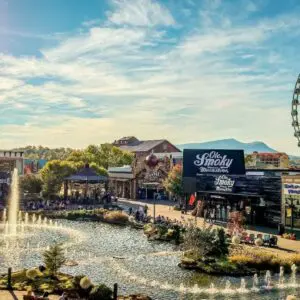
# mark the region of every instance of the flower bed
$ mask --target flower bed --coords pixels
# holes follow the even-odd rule
[[[228,259],[230,262],[239,266],[253,268],[259,271],[262,270],[270,270],[275,272],[279,272],[281,266],[285,267],[285,272],[291,272],[291,266],[294,264],[299,267],[300,265],[300,253],[296,253],[276,252],[268,251],[267,249],[238,245],[240,246],[232,246],[230,252]]]
[[[183,238],[182,234],[184,229],[177,225],[173,225],[169,224],[170,225],[156,224],[149,223],[144,225],[144,233],[150,241],[151,240],[156,240],[172,242],[179,244],[183,242]]]
[[[118,210],[117,211],[113,211],[102,208],[98,209],[88,210],[85,209],[65,211],[44,212],[40,212],[46,217],[54,219],[65,219],[73,221],[80,221],[84,220],[89,221],[96,221],[110,223],[110,224],[125,225],[128,223],[128,215]]]
[[[28,270],[25,269],[12,273],[12,286],[13,290],[24,291],[33,291],[36,293],[42,293],[47,292],[50,294],[55,294],[60,295],[64,292],[68,296],[73,299],[100,300],[111,300],[113,293],[110,288],[103,284],[96,285],[91,282],[90,279],[83,275],[75,276],[59,273],[55,276],[49,274],[46,270],[42,272],[37,268]],[[151,298],[145,295],[137,294],[138,295],[122,296],[118,296],[118,300],[151,300]],[[0,275],[0,289],[4,290],[7,286],[7,275]],[[33,277],[29,276],[30,273]]]

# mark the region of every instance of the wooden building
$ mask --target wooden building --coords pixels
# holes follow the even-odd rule
[[[132,165],[108,169],[109,175],[109,187],[112,192],[119,197],[135,199],[153,199],[156,192],[159,193],[161,197],[167,197],[163,186],[163,182],[174,164],[182,162],[182,153],[177,147],[166,140],[151,140],[141,141],[134,137],[125,137],[113,142],[114,145],[124,150],[134,153],[135,156]]]

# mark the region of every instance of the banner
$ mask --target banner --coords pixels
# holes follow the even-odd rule
[[[190,197],[189,201],[189,205],[193,205],[196,199],[195,195],[193,193]]]
[[[40,169],[41,169],[46,165],[47,161],[43,159],[39,159],[35,160],[31,159],[25,159],[24,162],[24,174],[33,174],[38,173]]]
[[[238,175],[245,175],[245,171],[244,150],[203,150],[185,149],[183,152],[183,177],[194,177],[199,176],[205,174],[215,174]]]

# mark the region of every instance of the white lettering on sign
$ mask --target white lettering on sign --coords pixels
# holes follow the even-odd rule
[[[152,182],[153,181],[158,181],[161,177],[161,173],[158,169],[158,171],[152,171],[146,174],[145,179]]]
[[[229,169],[233,163],[233,159],[228,158],[227,155],[222,155],[220,154],[216,151],[211,151],[205,153],[196,155],[196,160],[194,161],[194,165],[198,167],[199,167],[201,173],[229,173]]]
[[[0,184],[6,184],[10,185],[10,179],[8,178],[6,179],[0,179]]]
[[[222,176],[218,176],[215,180],[215,186],[217,191],[229,191],[231,192],[235,182],[236,181],[230,178],[225,175],[220,175]]]

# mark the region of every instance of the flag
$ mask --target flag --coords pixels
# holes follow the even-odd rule
[[[190,197],[189,201],[189,205],[193,205],[196,199],[195,195],[193,193]]]

